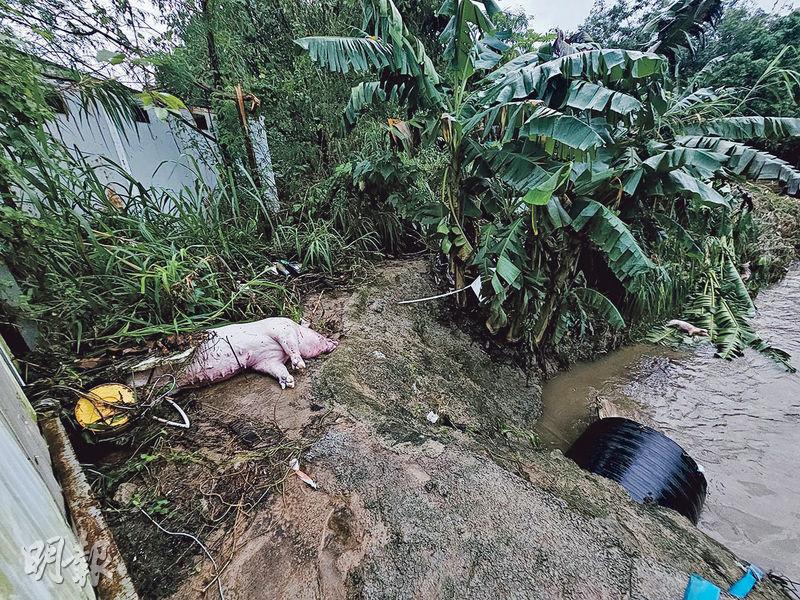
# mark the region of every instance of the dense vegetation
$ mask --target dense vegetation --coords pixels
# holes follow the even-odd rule
[[[692,53],[682,55],[677,75],[684,78],[691,78],[713,61],[704,74],[705,84],[711,87],[739,87],[752,90],[775,59],[796,85],[796,74],[800,68],[800,53],[795,46],[800,25],[800,12],[794,11],[787,14],[773,14],[749,7],[746,3],[732,2],[710,16],[714,26],[704,30],[702,39],[696,41]],[[645,27],[660,3],[656,2],[634,4],[621,0],[610,3],[599,0],[581,28],[604,46],[630,48],[647,43]],[[797,101],[798,90],[796,86],[761,88],[762,96],[750,105],[749,109],[764,115],[797,116],[800,112]]]
[[[483,318],[489,331],[539,354],[590,343],[634,325],[640,330],[678,316],[708,330],[720,356],[731,359],[752,346],[789,367],[787,354],[768,344],[751,328],[752,294],[774,267],[752,239],[759,234],[742,178],[758,179],[796,196],[800,171],[774,154],[791,153],[791,138],[799,138],[797,53],[790,45],[799,15],[741,17],[744,9],[709,0],[682,0],[650,10],[632,10],[624,2],[596,11],[581,34],[535,34],[523,16],[503,13],[493,0],[447,0],[444,4],[383,0],[260,3],[256,0],[207,0],[162,5],[169,34],[130,36],[130,27],[147,21],[128,6],[118,16],[87,11],[64,15],[50,2],[2,4],[2,69],[11,75],[0,86],[0,192],[3,196],[0,250],[24,292],[3,304],[6,316],[39,320],[48,343],[75,350],[168,332],[182,332],[222,321],[293,312],[299,285],[332,285],[357,272],[367,259],[428,248],[440,255],[456,289],[480,280],[482,303],[470,291],[457,295],[459,310]],[[101,104],[118,119],[130,118],[135,100],[119,83],[99,78],[110,66],[124,66],[145,88],[137,99],[173,117],[187,104],[210,105],[219,117],[219,186],[171,194],[130,183],[112,198],[86,162],[69,154],[47,133],[49,81],[42,75],[51,68],[22,50],[60,59],[59,81],[84,95],[86,107]],[[273,210],[257,173],[240,115],[266,119],[278,183],[279,210]],[[301,261],[310,274],[290,283],[267,269],[279,257]],[[678,337],[675,330],[657,327],[648,333],[652,341]],[[744,263],[750,263],[753,277],[741,277]],[[129,27],[108,26],[124,18]]]

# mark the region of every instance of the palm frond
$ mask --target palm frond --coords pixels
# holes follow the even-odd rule
[[[716,23],[722,14],[723,6],[722,0],[676,0],[665,8],[653,19],[645,25],[645,31],[650,33],[651,37],[648,43],[648,50],[652,52],[658,52],[668,57],[671,62],[675,62],[679,50],[684,49],[694,54],[695,48],[695,41],[702,38],[708,26]]]
[[[728,250],[724,254],[721,268],[723,272],[722,274],[720,290],[722,295],[727,298],[730,298],[732,303],[736,306],[738,312],[748,318],[755,317],[756,310],[747,288],[732,257],[732,251]]]
[[[703,258],[703,253],[695,240],[687,230],[679,223],[666,214],[660,213],[653,213],[653,218],[669,235],[673,239],[685,249],[688,257],[699,259]]]
[[[598,112],[610,111],[620,115],[627,115],[640,111],[643,104],[637,99],[625,93],[612,90],[604,86],[587,81],[571,81],[563,105],[582,111],[586,110]]]
[[[787,162],[767,152],[758,150],[739,142],[730,141],[717,137],[689,136],[681,136],[675,142],[686,147],[703,148],[726,154],[729,158],[726,166],[737,175],[742,175],[755,180],[764,181],[776,181],[784,188],[787,194],[797,196],[800,192],[800,172]]]
[[[442,81],[435,68],[432,60],[428,55],[422,42],[406,26],[399,11],[392,0],[364,0],[364,17],[362,29],[371,33],[374,37],[383,41],[392,51],[394,68],[400,75],[409,75],[420,78],[420,86],[425,87],[428,95],[439,97],[435,87]]]
[[[707,330],[711,341],[716,347],[716,356],[729,360],[742,356],[746,348],[752,348],[778,363],[791,372],[796,371],[790,361],[790,354],[760,339],[749,320],[756,313],[753,303],[733,260],[734,253],[731,241],[724,238],[709,238],[704,242],[705,252],[704,273],[697,283],[697,287],[682,312],[682,317],[696,326]],[[662,325],[653,329],[646,337],[648,342],[669,344],[679,341],[684,336],[676,330]]]
[[[526,68],[534,66],[542,62],[539,52],[525,53],[513,58],[496,69],[487,74],[483,80],[484,85],[499,81],[509,76],[516,71],[522,68]]]
[[[510,47],[506,42],[508,35],[495,32],[476,41],[471,53],[470,59],[475,70],[484,70],[489,71],[495,68],[503,58],[504,53],[508,51]]]
[[[701,204],[713,207],[718,206],[729,208],[730,204],[728,200],[707,183],[696,177],[683,168],[670,171],[667,175],[666,187],[672,191],[689,197],[695,201]]]
[[[335,72],[346,73],[351,70],[358,72],[376,71],[380,73],[381,86],[388,97],[393,88],[401,88],[414,106],[428,106],[443,107],[443,98],[439,86],[441,80],[421,41],[408,30],[392,0],[365,0],[364,7],[363,37],[314,36],[297,39],[296,43],[308,52],[312,60]],[[367,87],[354,92],[360,97],[354,100],[354,106],[367,98]],[[374,100],[374,93],[369,99]]]
[[[437,13],[450,16],[448,23],[440,35],[440,40],[444,46],[443,57],[451,70],[469,76],[475,70],[475,59],[476,31],[486,35],[495,29],[490,16],[500,10],[493,1],[485,2],[481,0],[447,0]]]
[[[737,100],[727,88],[716,89],[710,88],[702,88],[694,90],[688,87],[672,93],[670,106],[664,112],[663,117],[668,119],[673,118],[676,122],[676,127],[682,130],[688,122],[699,120],[706,120],[723,116],[734,107]]]
[[[621,329],[625,327],[625,321],[621,314],[611,300],[601,293],[594,289],[583,287],[572,289],[572,293],[576,296],[580,303],[592,309],[598,316],[607,321],[610,326],[615,329]]]
[[[757,335],[752,335],[748,341],[748,345],[753,349],[783,366],[788,372],[793,373],[798,372],[791,362],[791,355],[785,351],[766,342]]]
[[[514,288],[522,293],[515,295],[516,299],[526,305],[529,294],[525,291],[522,272],[526,262],[525,243],[525,220],[521,217],[505,225],[487,224],[482,228],[481,236],[482,244],[473,260],[474,264],[479,265],[484,276],[491,284],[493,295],[489,308],[489,315],[486,321],[487,328],[494,333],[509,324],[509,315],[503,305],[509,295],[508,290]],[[524,311],[517,311],[512,320],[524,319]]]
[[[470,148],[466,154],[467,160],[479,162],[481,166],[487,173],[497,177],[517,192],[524,193],[548,180],[552,176],[552,171],[562,165],[551,162],[539,145],[530,141],[518,141],[500,146],[492,145],[481,145],[474,141],[468,140]]]
[[[635,289],[637,285],[636,277],[655,270],[655,266],[639,245],[634,236],[625,223],[607,207],[594,200],[575,200],[570,212],[572,219],[571,227],[577,232],[585,234],[607,258],[609,266],[619,281],[629,289]]]
[[[393,101],[400,102],[407,99],[410,94],[416,91],[416,80],[412,78],[400,78],[391,80],[362,82],[351,88],[351,94],[342,117],[342,127],[345,132],[350,131],[355,125],[360,115],[372,106],[380,102],[389,102]]]
[[[678,147],[659,152],[644,160],[642,164],[650,170],[659,173],[664,173],[685,167],[695,172],[701,177],[710,178],[728,161],[728,155],[704,149],[682,147]]]
[[[378,39],[367,37],[322,36],[313,36],[298,39],[294,42],[308,52],[310,59],[333,72],[345,74],[351,71],[362,72],[381,69],[393,63],[393,55],[391,49]]]
[[[369,82],[362,82],[351,88],[351,93],[343,115],[343,122],[345,130],[351,129],[355,124],[360,114],[376,102],[385,102],[387,98],[385,93],[381,86],[381,82],[377,81],[371,81]]]
[[[486,237],[488,243],[484,246],[483,253],[478,253],[477,263],[489,256],[496,256],[495,269],[491,281],[495,289],[502,285],[501,280],[509,285],[518,284],[517,279],[521,273],[520,264],[524,264],[525,259],[524,240],[525,229],[524,224],[524,219],[518,218],[505,227],[499,228],[493,227]]]
[[[672,345],[679,342],[681,338],[681,334],[677,329],[663,325],[658,325],[650,330],[644,337],[644,340],[653,344]]]
[[[712,74],[719,64],[723,63],[728,57],[725,55],[719,55],[712,58],[699,70],[692,77],[688,82],[687,89],[695,89],[704,82],[709,75]]]
[[[538,106],[523,124],[518,135],[540,141],[551,153],[554,148],[546,144],[550,140],[573,150],[588,151],[604,145],[604,140],[590,125],[574,116],[564,114],[544,106]]]
[[[643,79],[662,73],[666,65],[665,59],[657,54],[618,49],[587,50],[567,55],[543,63],[531,62],[513,69],[504,70],[501,75],[495,74],[484,80],[485,86],[481,94],[481,102],[485,107],[495,103],[503,104],[516,100],[531,98],[543,98],[554,80],[592,79],[601,80],[611,83],[624,79]]]
[[[734,141],[743,141],[761,139],[783,140],[787,138],[800,136],[800,118],[777,117],[744,116],[742,117],[733,117],[717,118],[695,125],[686,128],[685,133],[693,135],[700,135],[715,136]]]
[[[465,133],[471,132],[478,126],[482,126],[481,140],[490,136],[501,139],[503,143],[511,141],[519,129],[538,105],[530,101],[517,101],[493,106],[476,111],[471,105],[466,108],[475,112],[465,115],[466,119],[463,127]]]

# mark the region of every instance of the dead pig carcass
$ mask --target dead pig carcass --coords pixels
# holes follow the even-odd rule
[[[283,389],[294,387],[295,382],[287,367],[287,362],[294,371],[305,369],[305,360],[333,351],[338,346],[338,341],[325,337],[307,326],[282,317],[273,317],[249,323],[229,325],[208,330],[204,340],[197,346],[174,356],[150,358],[132,367],[133,373],[131,383],[135,388],[158,382],[165,384],[164,378],[172,380],[178,389],[200,386],[227,379],[247,369],[274,377]]]

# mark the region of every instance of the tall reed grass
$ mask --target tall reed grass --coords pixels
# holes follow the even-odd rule
[[[308,269],[331,273],[357,260],[362,240],[346,240],[325,220],[312,218],[290,226],[281,223],[281,215],[270,212],[261,192],[245,178],[223,173],[212,188],[198,175],[192,187],[173,192],[143,186],[110,160],[102,165],[121,185],[108,186],[88,160],[46,147],[19,181],[18,205],[1,207],[0,252],[25,294],[17,304],[20,315],[37,321],[48,343],[66,346],[73,350],[159,334],[187,332],[226,322],[297,313],[298,294],[285,278],[272,272],[273,261],[280,258],[301,260]]]

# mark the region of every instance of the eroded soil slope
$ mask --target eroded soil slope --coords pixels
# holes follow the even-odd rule
[[[539,383],[506,361],[493,360],[478,341],[441,320],[437,303],[398,306],[395,301],[436,293],[423,261],[385,264],[376,283],[355,294],[311,302],[306,315],[317,328],[340,334],[340,348],[329,357],[314,362],[294,390],[281,391],[273,380],[250,373],[197,392],[191,410],[198,425],[179,442],[201,457],[209,473],[243,468],[278,444],[282,452],[269,454],[271,469],[248,469],[240,494],[243,499],[257,477],[275,477],[274,466],[296,451],[303,467],[321,486],[313,491],[285,468],[286,478],[249,503],[227,501],[236,518],[220,519],[217,531],[202,534],[217,561],[226,598],[230,600],[372,598],[680,599],[690,572],[697,572],[725,587],[741,574],[731,554],[674,512],[633,503],[619,486],[584,473],[564,457],[535,450],[527,434],[539,414]],[[181,600],[218,597],[213,566],[193,547],[195,565],[173,585],[151,593]],[[162,477],[160,494],[177,497],[200,476],[185,477],[194,466],[173,465],[169,482]],[[237,431],[236,444],[214,449],[222,431]],[[147,492],[148,478],[140,475],[133,483],[139,495]],[[766,584],[752,598],[780,598]],[[118,531],[123,549],[131,553],[130,533]],[[425,418],[431,409],[441,416],[435,425]],[[147,576],[144,568],[135,576],[139,583]],[[194,504],[214,502],[210,494]],[[184,552],[192,545],[180,540]]]

